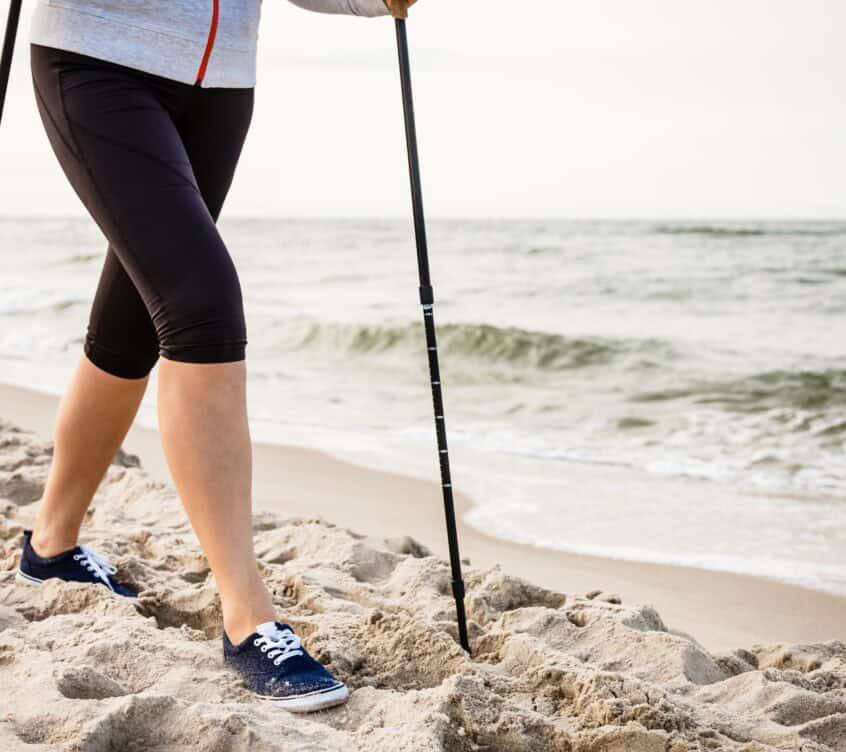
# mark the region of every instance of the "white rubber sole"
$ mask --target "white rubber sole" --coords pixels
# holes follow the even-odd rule
[[[18,583],[37,587],[43,585],[44,581],[26,574],[19,569],[16,573],[16,580]]]
[[[312,693],[291,698],[276,698],[268,696],[258,695],[259,698],[275,706],[293,713],[309,713],[322,710],[342,704],[349,698],[349,689],[343,684],[336,688]]]
[[[16,571],[16,581],[20,584],[36,587],[42,586],[47,581],[28,575],[19,569]],[[108,588],[106,588],[107,592],[119,598],[124,597]],[[95,583],[84,583],[87,584],[97,584]]]

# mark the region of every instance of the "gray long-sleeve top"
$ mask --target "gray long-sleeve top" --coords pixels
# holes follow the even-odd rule
[[[256,82],[257,41],[262,0],[37,0],[33,13],[29,41],[107,60],[182,82],[207,87],[253,87]],[[388,15],[384,0],[289,0],[296,5],[313,11],[364,16]]]

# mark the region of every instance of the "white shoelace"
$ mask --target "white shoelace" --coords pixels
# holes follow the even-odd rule
[[[108,575],[114,575],[117,571],[106,556],[97,552],[85,545],[80,545],[81,552],[72,557],[89,571],[104,582],[111,589],[113,589]]]
[[[287,659],[297,655],[303,655],[301,640],[289,629],[280,630],[273,622],[259,625],[258,631],[261,636],[253,641],[254,645],[261,648],[262,652],[278,666]]]

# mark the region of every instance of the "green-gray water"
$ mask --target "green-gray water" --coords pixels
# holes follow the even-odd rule
[[[584,222],[435,221],[429,231],[449,430],[457,484],[479,502],[468,521],[496,535],[575,551],[752,572],[846,593],[846,223]],[[220,226],[240,269],[249,318],[250,396],[256,437],[318,446],[366,464],[437,476],[412,233],[405,221],[316,221],[231,219]],[[77,356],[105,244],[89,220],[0,219],[0,378],[56,391]],[[600,490],[620,470],[643,492]],[[597,484],[569,485],[576,472],[592,467]]]

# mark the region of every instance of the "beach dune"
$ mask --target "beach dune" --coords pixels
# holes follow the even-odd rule
[[[846,645],[836,639],[809,644],[740,645],[717,654],[664,621],[654,607],[600,591],[556,592],[494,567],[469,567],[466,575],[473,658],[466,656],[458,645],[447,563],[413,538],[365,535],[314,516],[287,517],[262,510],[255,516],[255,540],[262,568],[281,614],[302,635],[308,648],[354,690],[348,705],[308,717],[292,716],[256,701],[221,664],[220,608],[213,580],[177,497],[168,485],[150,479],[136,457],[121,452],[109,470],[85,523],[84,540],[110,556],[127,581],[144,589],[138,603],[113,597],[105,588],[52,581],[36,589],[14,579],[21,533],[31,521],[49,466],[51,445],[35,435],[3,422],[0,435],[0,750],[67,750],[310,750],[507,751],[516,750],[662,752],[704,750],[840,752],[846,749]]]

